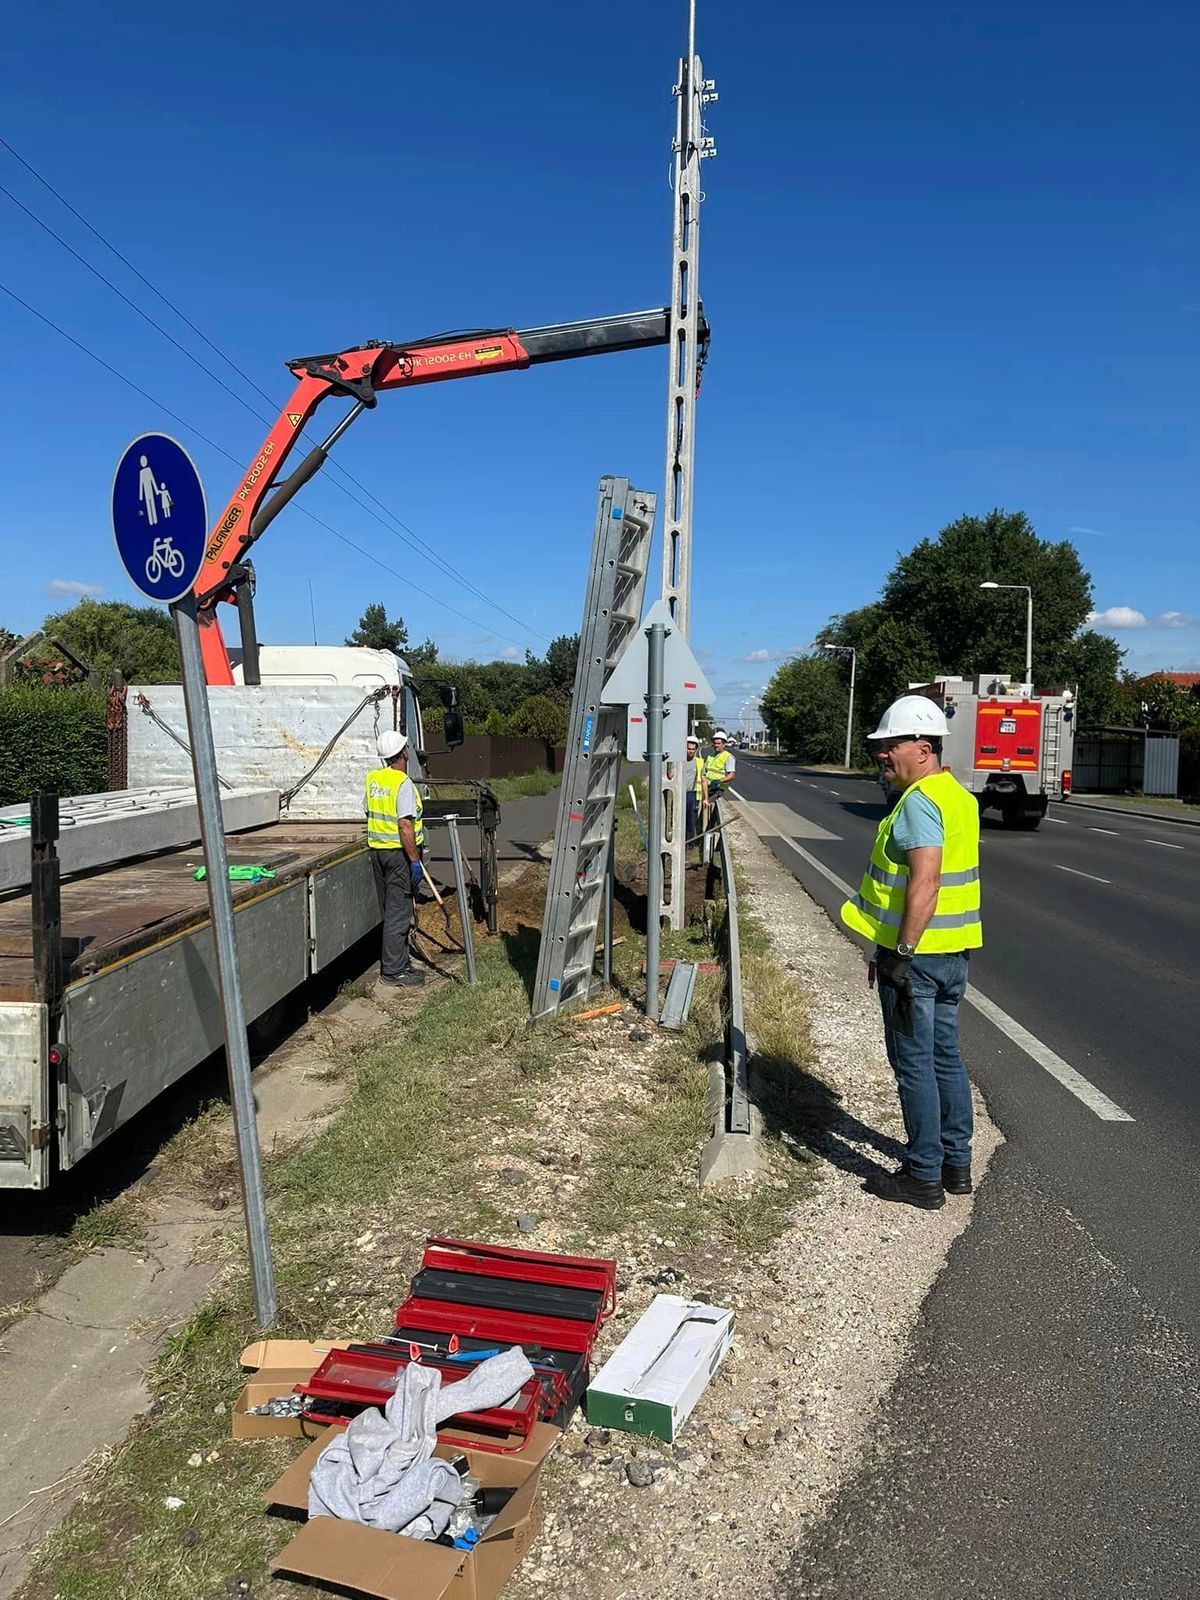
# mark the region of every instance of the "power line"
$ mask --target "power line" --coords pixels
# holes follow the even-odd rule
[[[113,365],[25,300],[1,281],[0,290],[32,316],[56,333],[186,430],[236,466],[243,465],[237,457],[143,388]],[[413,582],[411,578],[352,540],[335,527],[303,506],[296,506],[298,511],[342,542],[398,579],[407,587],[474,627],[484,626],[478,619],[471,617]],[[521,642],[493,628],[488,631],[521,649]]]
[[[451,564],[438,552],[425,544],[417,533],[332,456],[327,463],[369,498],[403,533],[388,525],[378,513],[335,478],[333,484],[392,535],[478,599],[536,637],[549,643],[548,637],[506,609]],[[85,268],[226,393],[268,429],[274,425],[271,417],[266,417],[113,282],[54,229],[1,183],[0,192]],[[276,402],[230,357],[204,333],[5,139],[0,135],[0,144],[190,329],[273,408]]]

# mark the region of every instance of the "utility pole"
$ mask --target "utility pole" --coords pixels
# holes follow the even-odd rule
[[[695,51],[696,3],[689,0],[687,52],[678,65],[673,173],[674,205],[667,419],[665,455],[662,584],[661,594],[682,637],[690,641],[695,400],[700,369],[699,332],[699,228],[702,193],[700,170],[702,160],[715,155],[715,141],[704,133],[703,107],[717,99],[714,81],[704,79],[701,63]],[[663,858],[670,861],[669,892],[660,912],[676,930],[684,924],[685,805],[683,764],[664,766],[659,803],[663,811]]]

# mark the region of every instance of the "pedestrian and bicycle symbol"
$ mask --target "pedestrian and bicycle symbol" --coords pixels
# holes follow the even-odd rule
[[[112,518],[116,545],[126,571],[136,588],[150,599],[171,604],[190,591],[203,564],[208,529],[204,491],[199,475],[188,453],[171,437],[153,432],[132,441],[120,459],[113,481]]]

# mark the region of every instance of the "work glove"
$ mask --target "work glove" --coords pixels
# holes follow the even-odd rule
[[[880,987],[894,990],[897,996],[892,1021],[894,1031],[909,1039],[915,1035],[915,1002],[911,979],[911,958],[900,956],[897,952],[880,947],[877,951],[872,965]]]
[[[425,871],[421,862],[417,861],[410,861],[410,870],[411,886],[414,892],[425,876]]]

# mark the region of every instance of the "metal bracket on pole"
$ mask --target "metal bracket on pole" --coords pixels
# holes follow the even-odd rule
[[[461,926],[468,980],[470,984],[478,983],[472,930],[470,921],[463,860],[458,832],[458,816],[451,815],[445,819],[448,828],[455,879],[456,894]]]
[[[185,705],[195,778],[220,1000],[222,1010],[228,1071],[257,1323],[260,1329],[270,1328],[276,1320],[277,1304],[270,1249],[247,1036],[240,981],[223,820],[206,686],[204,677],[194,592],[171,606],[180,650]]]

